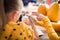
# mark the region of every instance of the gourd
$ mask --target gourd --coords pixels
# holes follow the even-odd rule
[[[38,8],[38,13],[45,15],[47,15],[47,12],[49,8],[47,5],[43,4],[41,4]]]
[[[54,2],[50,7],[47,13],[47,15],[51,21],[58,21],[60,18],[60,7],[58,3],[59,2]]]

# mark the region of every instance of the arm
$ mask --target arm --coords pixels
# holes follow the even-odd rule
[[[52,22],[51,23],[53,27],[56,31],[60,31],[60,23],[56,23]],[[33,19],[35,20],[35,24],[41,26],[43,26],[43,22],[42,21],[38,21],[39,19],[38,17],[38,20]],[[37,18],[39,15],[38,13]]]
[[[35,24],[39,26],[43,26],[43,22],[41,21],[36,20],[35,23]]]
[[[39,15],[40,14],[35,15],[38,17],[38,20],[43,22],[43,26],[44,26],[47,32],[50,39],[51,40],[59,40],[60,39],[54,29],[48,17],[45,16],[41,14]],[[38,24],[41,25],[41,23]]]
[[[58,23],[51,22],[52,26],[56,31],[60,31],[60,24]],[[35,23],[36,25],[43,26],[43,22],[41,21],[36,20]]]
[[[51,40],[58,40],[59,38],[52,25],[49,19],[47,18],[49,17],[45,17],[41,19],[43,20],[41,21],[43,21],[45,25],[44,26],[47,32],[50,39]]]
[[[60,31],[60,23],[56,23],[52,22],[52,24],[53,28],[57,31]]]

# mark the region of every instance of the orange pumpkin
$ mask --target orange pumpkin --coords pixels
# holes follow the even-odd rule
[[[43,4],[39,6],[38,9],[38,13],[40,13],[44,15],[47,15],[47,8],[45,4]]]
[[[55,21],[56,21],[60,20],[60,5],[56,2],[54,2],[49,9],[47,13],[47,17],[48,16],[50,20]]]

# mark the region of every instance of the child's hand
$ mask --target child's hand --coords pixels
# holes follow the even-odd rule
[[[41,14],[35,13],[37,14],[31,14],[37,16],[37,19],[40,20],[44,17],[46,17],[42,14]]]
[[[34,22],[38,19],[36,18],[35,18],[32,16],[28,16],[29,20],[31,18],[33,21]]]
[[[39,40],[39,37],[34,36],[34,40]]]
[[[41,14],[39,14],[41,15],[37,14],[37,18],[38,20],[43,22],[43,26],[45,27],[49,25],[51,25],[51,23],[48,17]]]

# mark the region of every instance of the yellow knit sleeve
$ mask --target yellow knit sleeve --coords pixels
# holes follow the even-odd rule
[[[43,22],[41,21],[36,20],[35,24],[39,26],[43,26]]]
[[[53,28],[57,31],[60,31],[60,23],[56,23],[52,22],[52,24]]]
[[[44,26],[47,32],[50,39],[51,40],[59,40],[59,37],[52,26],[52,25],[49,19],[47,18],[49,17],[44,17],[46,18],[42,18],[42,22],[43,21],[45,25]]]
[[[52,26],[56,31],[60,31],[60,23],[51,22]],[[44,23],[42,21],[38,21],[38,20],[34,23],[39,26],[44,26]]]

